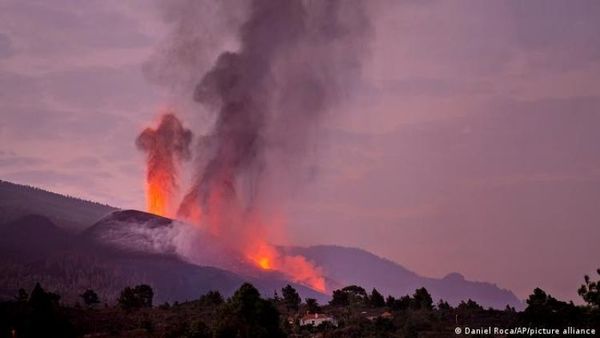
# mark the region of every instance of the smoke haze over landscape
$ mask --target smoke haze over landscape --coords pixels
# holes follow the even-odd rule
[[[251,28],[238,37],[239,28],[248,22],[251,1],[236,7],[233,1],[120,2],[116,1],[90,1],[87,7],[75,11],[67,0],[51,2],[0,1],[0,178],[126,208],[145,209],[145,155],[133,145],[135,139],[155,118],[166,105],[196,137],[189,145],[195,156],[180,173],[179,193],[200,192],[218,180],[206,167],[228,166],[246,206],[261,203],[269,215],[284,215],[285,229],[269,235],[278,242],[302,245],[329,243],[363,248],[398,262],[421,275],[439,277],[458,270],[470,280],[492,281],[524,298],[536,285],[561,298],[572,299],[583,275],[597,268],[600,209],[600,140],[597,132],[600,121],[600,49],[598,42],[600,6],[595,2],[527,1],[469,2],[351,2],[362,6],[340,9],[340,23],[321,15],[335,9],[313,8],[306,14],[312,24],[290,30],[268,27],[281,35],[259,49],[269,57],[258,63],[250,57],[257,53]],[[224,63],[239,72],[256,71],[259,79],[235,89],[236,96],[258,92],[259,117],[251,121],[236,121],[253,130],[240,136],[257,137],[252,159],[218,157],[227,127],[223,115],[229,99],[217,90],[232,74],[220,72]],[[265,181],[264,191],[254,192],[253,180]],[[261,70],[265,67],[272,69],[267,78]],[[197,182],[193,191],[184,183]],[[289,22],[301,22],[290,13]],[[321,89],[314,93],[307,82]]]

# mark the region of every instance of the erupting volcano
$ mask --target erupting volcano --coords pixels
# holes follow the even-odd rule
[[[341,94],[359,73],[368,23],[361,1],[319,1],[291,0],[287,1],[253,0],[246,9],[246,16],[234,37],[238,45],[236,49],[223,51],[190,92],[196,102],[204,106],[198,112],[213,113],[216,118],[208,133],[203,133],[194,152],[195,176],[174,216],[171,212],[179,162],[186,157],[190,135],[173,115],[167,115],[157,130],[147,130],[138,138],[138,146],[148,152],[148,211],[176,217],[206,230],[231,247],[237,248],[248,260],[261,269],[279,271],[295,281],[325,292],[326,285],[319,268],[302,256],[288,256],[270,243],[267,230],[281,225],[269,215],[279,212],[289,192],[290,182],[298,179],[298,165],[306,152],[322,115],[341,98]],[[203,19],[184,16],[173,31],[166,66],[180,61],[178,71],[188,66],[190,74],[195,74],[199,66],[190,61],[190,52],[198,47],[193,23]]]

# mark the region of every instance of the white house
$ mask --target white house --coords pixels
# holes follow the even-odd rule
[[[339,325],[338,324],[336,319],[332,317],[325,314],[317,314],[319,313],[311,314],[307,313],[307,314],[303,316],[300,320],[300,326],[310,325],[317,326],[323,323],[328,322],[329,322],[335,326]]]

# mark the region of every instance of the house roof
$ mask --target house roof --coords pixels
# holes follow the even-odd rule
[[[300,319],[305,321],[313,319],[333,319],[333,317],[323,314],[316,313],[314,314],[306,314]]]

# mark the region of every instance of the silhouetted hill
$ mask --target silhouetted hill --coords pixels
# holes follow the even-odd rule
[[[23,257],[34,257],[65,249],[71,241],[71,235],[65,233],[60,229],[46,217],[37,215],[26,215],[21,218],[5,224],[0,229],[0,246],[5,254],[16,255]]]
[[[376,287],[381,293],[399,296],[413,293],[415,289],[425,286],[436,299],[443,299],[454,305],[464,300],[473,299],[483,306],[503,309],[507,304],[518,309],[523,308],[523,304],[511,291],[499,288],[495,285],[490,283],[470,281],[465,280],[463,276],[457,273],[453,273],[441,279],[430,278],[421,276],[407,269],[396,263],[360,249],[335,246],[320,245],[305,248],[299,247],[288,248],[289,252],[303,255],[320,266],[328,277],[338,282],[340,286],[355,284],[363,287],[368,290]]]
[[[285,279],[283,275],[275,271],[266,271],[259,269],[242,256],[239,252],[225,245],[217,238],[191,225],[136,210],[119,210],[108,215],[86,230],[80,236],[82,242],[89,242],[107,251],[112,255],[140,259],[155,258],[170,259],[194,266],[211,267],[228,272],[239,280],[251,281],[264,294],[272,296],[274,292],[289,283],[295,286],[303,297],[310,297],[325,301],[327,296],[304,286],[293,283]],[[214,288],[227,295],[234,289],[227,287],[227,283],[220,285],[216,283]],[[195,285],[202,285],[207,283],[194,280]],[[193,288],[194,284],[189,284],[189,288]],[[181,283],[188,283],[182,279]]]
[[[16,184],[0,180],[0,223],[8,222],[26,215],[35,214],[45,216],[59,226],[75,231],[80,231],[90,226],[107,214],[115,210],[114,207],[46,191],[38,188]]]
[[[88,289],[94,289],[105,302],[113,303],[120,291],[127,286],[145,283],[154,287],[156,303],[191,300],[212,290],[219,290],[224,296],[230,296],[243,282],[252,282],[265,296],[272,296],[274,292],[289,283],[278,274],[242,275],[211,266],[202,266],[184,261],[173,251],[166,250],[162,246],[152,247],[157,243],[168,243],[157,238],[154,242],[151,237],[173,228],[172,220],[138,211],[126,210],[112,213],[82,234],[74,234],[56,225],[46,217],[38,215],[28,215],[0,225],[0,299],[12,299],[20,288],[31,290],[38,281],[51,291],[60,294],[65,302],[72,303],[79,301],[79,294]],[[325,300],[327,296],[291,282],[303,296]],[[110,241],[119,238],[120,246]]]

